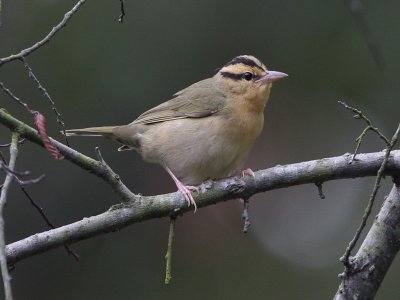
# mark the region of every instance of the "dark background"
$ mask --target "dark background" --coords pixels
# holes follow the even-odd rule
[[[390,138],[399,122],[399,87],[398,80],[400,36],[399,1],[363,1],[363,12],[380,49],[385,64],[381,71],[377,67],[355,20],[350,13],[346,1],[280,1],[276,0],[262,1],[188,1],[125,1],[127,15],[123,24],[118,24],[119,1],[88,1],[50,43],[28,57],[28,62],[56,102],[68,128],[129,123],[142,112],[170,98],[173,93],[192,83],[213,75],[216,69],[239,54],[254,54],[271,69],[288,73],[290,77],[275,84],[266,111],[265,127],[246,165],[254,170],[285,164],[338,155],[353,151],[356,138],[365,126],[351,114],[336,103],[342,99],[361,109]],[[319,199],[316,187],[309,185],[259,194],[251,199],[251,232],[245,236],[242,232],[241,202],[231,201],[187,214],[177,222],[172,285],[164,286],[164,256],[167,243],[168,219],[153,220],[132,226],[119,232],[90,239],[72,246],[82,257],[78,264],[61,248],[19,262],[12,274],[15,299],[332,299],[339,283],[337,275],[343,269],[338,260],[359,223],[373,184],[373,178],[333,181],[324,184],[325,200]],[[20,147],[19,170],[31,170],[34,177],[46,173],[46,181],[27,187],[34,199],[44,207],[50,219],[58,226],[100,213],[119,201],[104,182],[66,161],[56,161],[38,146],[27,143]],[[3,1],[3,25],[0,29],[0,57],[7,56],[31,45],[46,35],[76,1]],[[93,157],[95,146],[100,146],[106,160],[134,192],[150,195],[176,191],[173,182],[159,166],[144,163],[135,152],[115,152],[118,145],[104,139],[90,138],[70,139],[74,148]],[[22,64],[16,61],[0,68],[0,80],[20,97],[47,116],[50,135],[60,140],[59,128],[49,106],[28,76]],[[12,187],[5,214],[7,241],[11,242],[45,230],[45,224],[18,189]],[[376,299],[399,299],[399,262],[395,261],[378,294]],[[0,105],[17,117],[32,125],[31,116],[0,92]],[[370,132],[361,148],[362,152],[383,150],[384,144]],[[374,213],[392,184],[387,177],[379,194]],[[10,141],[9,130],[0,126],[0,143]]]

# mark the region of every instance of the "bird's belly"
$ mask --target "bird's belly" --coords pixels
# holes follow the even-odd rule
[[[243,166],[259,132],[254,135],[239,130],[234,126],[221,126],[219,118],[200,119],[184,119],[165,122],[155,126],[147,131],[144,135],[142,141],[141,154],[145,160],[163,164],[169,167],[176,176],[184,183],[188,185],[197,185],[208,179],[217,179],[229,176]],[[216,122],[219,126],[215,126]]]

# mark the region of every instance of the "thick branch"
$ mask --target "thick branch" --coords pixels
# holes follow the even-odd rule
[[[341,273],[342,281],[334,300],[363,299],[367,300],[373,299],[392,262],[400,248],[400,181],[397,181],[393,187],[389,195],[386,199],[368,234],[356,255],[350,261],[352,265],[352,273]]]
[[[134,223],[154,218],[170,216],[180,212],[190,211],[194,206],[188,208],[182,195],[178,193],[145,197],[136,195],[129,191],[116,174],[102,161],[98,161],[84,155],[58,142],[53,141],[65,158],[80,167],[93,173],[109,183],[121,198],[125,202],[112,207],[107,211],[99,215],[90,217],[74,223],[28,237],[7,246],[7,256],[9,264],[13,264],[20,260],[65,244],[69,244],[101,234],[114,231]],[[199,208],[230,199],[240,198],[245,199],[257,193],[301,184],[320,183],[331,180],[369,176],[375,176],[384,158],[385,152],[376,152],[378,153],[359,154],[357,161],[349,164],[352,157],[350,153],[337,157],[327,158],[283,166],[278,166],[256,172],[254,178],[250,176],[231,178],[216,182],[210,187],[203,186],[201,193],[193,195]],[[0,122],[11,130],[19,132],[22,137],[39,145],[44,146],[36,130],[14,118],[3,109],[0,109]],[[400,176],[400,149],[391,152],[384,175]]]
[[[212,187],[194,195],[199,208],[230,199],[245,198],[257,193],[301,184],[320,182],[337,179],[352,178],[366,176],[375,176],[383,160],[384,152],[359,154],[357,161],[350,164],[351,154],[335,157],[276,167],[256,172],[254,178],[250,176],[230,178],[213,183]],[[186,202],[180,193],[151,196],[137,196],[134,200],[113,206],[108,211],[56,229],[36,234],[7,246],[7,255],[9,263],[13,264],[20,260],[46,251],[65,244],[70,244],[104,233],[111,232],[138,222],[154,218],[169,216],[179,211],[183,212],[191,210],[193,206],[188,208]],[[387,175],[400,174],[400,150],[392,151],[386,171]]]

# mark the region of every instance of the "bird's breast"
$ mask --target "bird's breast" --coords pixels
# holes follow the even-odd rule
[[[243,114],[217,115],[204,118],[182,119],[165,122],[149,127],[148,131],[143,135],[141,156],[146,160],[167,165],[182,182],[189,185],[196,185],[208,179],[217,179],[229,176],[243,166],[253,145],[263,126],[263,113],[245,117]]]

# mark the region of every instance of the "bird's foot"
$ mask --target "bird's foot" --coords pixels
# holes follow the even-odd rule
[[[167,171],[174,181],[178,189],[183,195],[189,206],[193,203],[195,213],[197,210],[197,206],[192,194],[192,191],[195,191],[199,193],[199,187],[195,186],[187,186],[180,181],[167,166],[164,165],[165,170]]]
[[[254,178],[255,178],[255,174],[252,169],[248,168],[244,170],[239,171],[241,172],[238,174],[243,176],[241,177],[245,177],[245,175],[252,176]]]
[[[194,212],[198,211],[197,210],[197,206],[192,194],[194,191],[198,193],[199,192],[199,188],[195,186],[187,186],[182,183],[179,181],[180,182],[176,182],[178,189],[183,195],[189,206],[192,204],[194,207]]]

